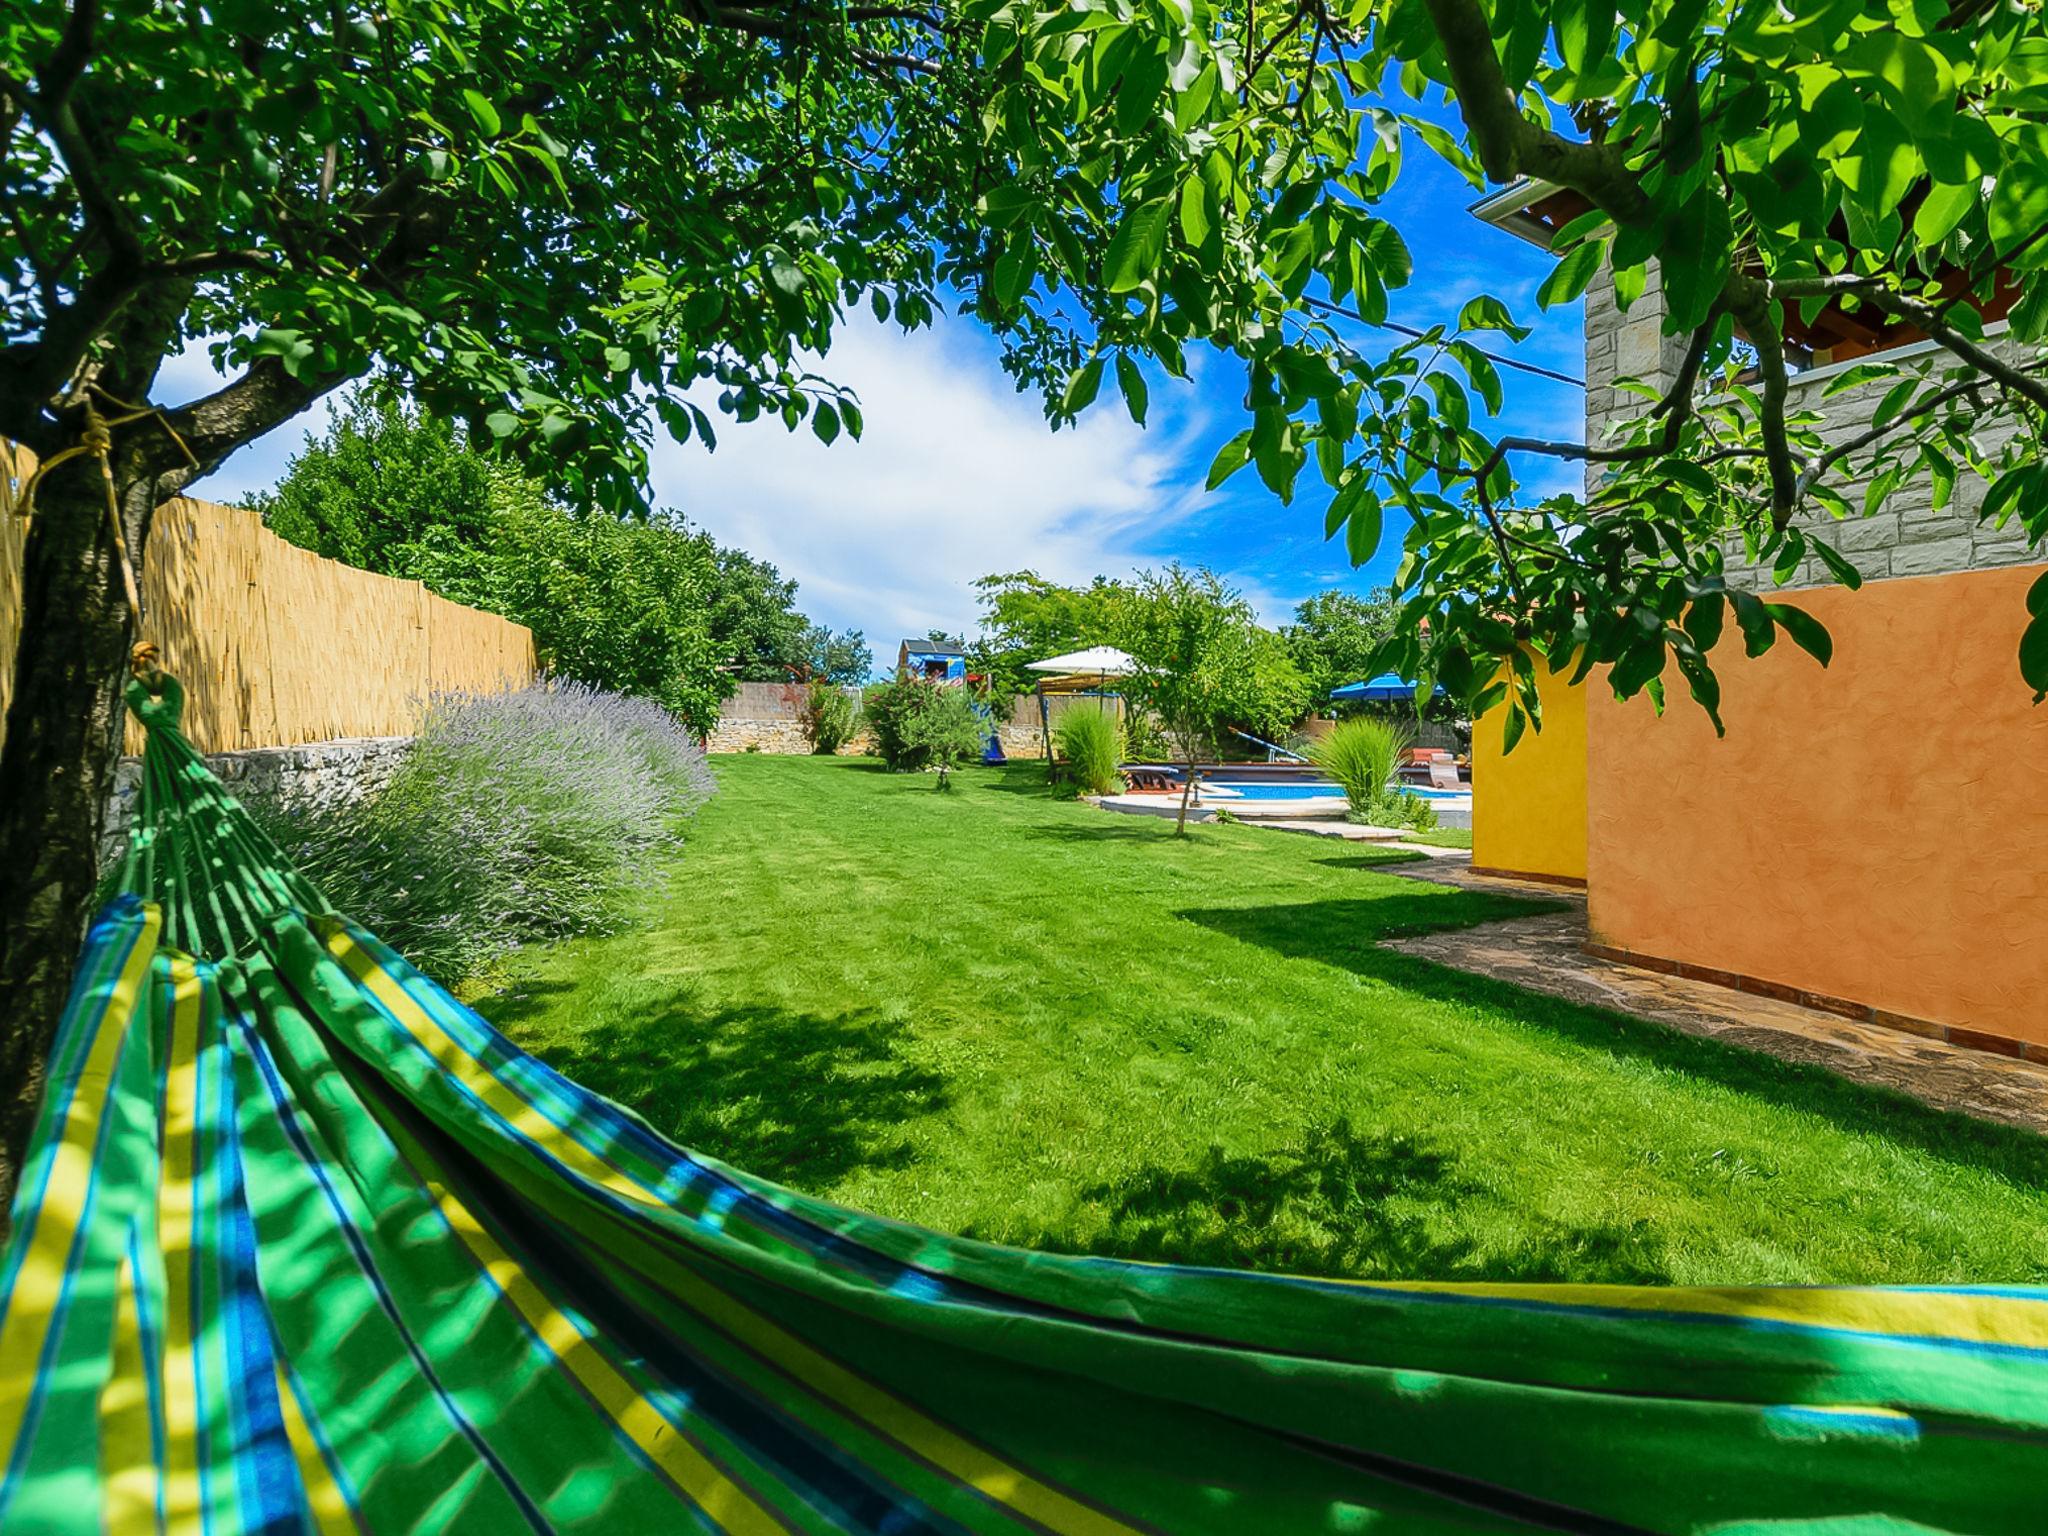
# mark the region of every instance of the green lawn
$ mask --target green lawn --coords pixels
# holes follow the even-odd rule
[[[1376,872],[1385,856],[1240,826],[1207,826],[1176,842],[1169,825],[1051,798],[1033,767],[964,773],[952,795],[860,760],[721,758],[721,787],[675,868],[653,879],[648,930],[543,953],[483,1009],[521,1041],[682,1140],[767,1176],[885,1214],[993,1240],[1143,1258],[1351,1275],[1702,1282],[2048,1280],[2048,1143],[1631,1020],[1530,995],[1376,948],[1380,936],[1478,922],[1525,906]]]
[[[1431,846],[1469,850],[1472,846],[1472,831],[1468,828],[1439,827],[1423,831],[1410,831],[1403,840],[1412,843]]]

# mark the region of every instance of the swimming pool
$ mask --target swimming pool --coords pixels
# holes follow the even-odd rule
[[[1205,778],[1201,780],[1200,791],[1203,796],[1257,800],[1298,800],[1342,797],[1345,791],[1334,781],[1267,782]],[[1420,786],[1402,785],[1401,792],[1431,801],[1460,801],[1469,799],[1470,788],[1457,790]]]

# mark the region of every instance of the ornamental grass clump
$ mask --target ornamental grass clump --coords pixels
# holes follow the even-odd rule
[[[1105,795],[1120,793],[1124,786],[1120,771],[1124,747],[1122,733],[1113,715],[1099,709],[1075,709],[1063,717],[1055,737],[1059,752],[1066,759],[1076,785],[1082,794]]]
[[[1381,825],[1403,825],[1406,797],[1393,785],[1401,753],[1410,743],[1412,734],[1397,722],[1371,717],[1360,717],[1340,722],[1328,734],[1311,744],[1306,753],[1312,763],[1343,787],[1353,819]]]
[[[412,750],[382,789],[361,801],[260,800],[252,807],[285,851],[336,907],[373,930],[434,978],[450,984],[473,976],[525,943],[614,929],[624,917],[632,887],[679,838],[682,824],[714,788],[699,743],[657,702],[557,681],[497,695],[445,695],[430,702]]]

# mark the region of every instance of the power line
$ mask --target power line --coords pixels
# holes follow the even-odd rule
[[[1390,320],[1373,320],[1355,311],[1304,294],[1301,301],[1310,308],[1390,331],[1414,339],[1425,339],[1428,332]],[[1582,389],[1586,387],[1584,380],[1534,364],[1474,346],[1474,350],[1498,365]]]

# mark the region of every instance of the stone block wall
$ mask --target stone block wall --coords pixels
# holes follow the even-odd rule
[[[1817,508],[1804,514],[1801,522],[1843,554],[1866,579],[1946,574],[2003,567],[2039,559],[2016,519],[2001,529],[1978,524],[1977,513],[1987,486],[1973,477],[1960,477],[1948,506],[1935,512],[1930,478],[1923,472],[1906,481],[1868,518],[1853,516],[1838,522]],[[1661,391],[1675,378],[1683,357],[1683,339],[1660,334],[1666,309],[1654,263],[1643,294],[1624,314],[1616,303],[1611,277],[1603,271],[1586,293],[1586,442],[1598,445],[1615,423],[1642,413],[1650,402],[1613,386],[1618,377],[1634,377]],[[1815,367],[1792,377],[1787,411],[1822,415],[1821,436],[1834,445],[1866,430],[1880,401],[1897,380],[1880,378],[1825,397],[1827,382],[1854,363]],[[1735,584],[1758,590],[1777,586],[1769,569],[1751,563],[1739,538],[1728,546],[1729,576]],[[1941,369],[1952,361],[1930,342],[1885,354],[1887,360]],[[1808,559],[1783,584],[1792,588],[1828,585],[1833,579],[1818,559]],[[1840,486],[1853,505],[1860,506],[1862,486]],[[1986,441],[1993,446],[2010,431],[2002,427]],[[2011,355],[2010,343],[1993,342]]]
[[[272,800],[353,803],[383,787],[414,744],[411,737],[341,739],[283,747],[251,749],[208,755],[204,761],[233,794]],[[102,869],[110,867],[124,855],[142,784],[142,759],[131,755],[120,760],[100,851]]]

